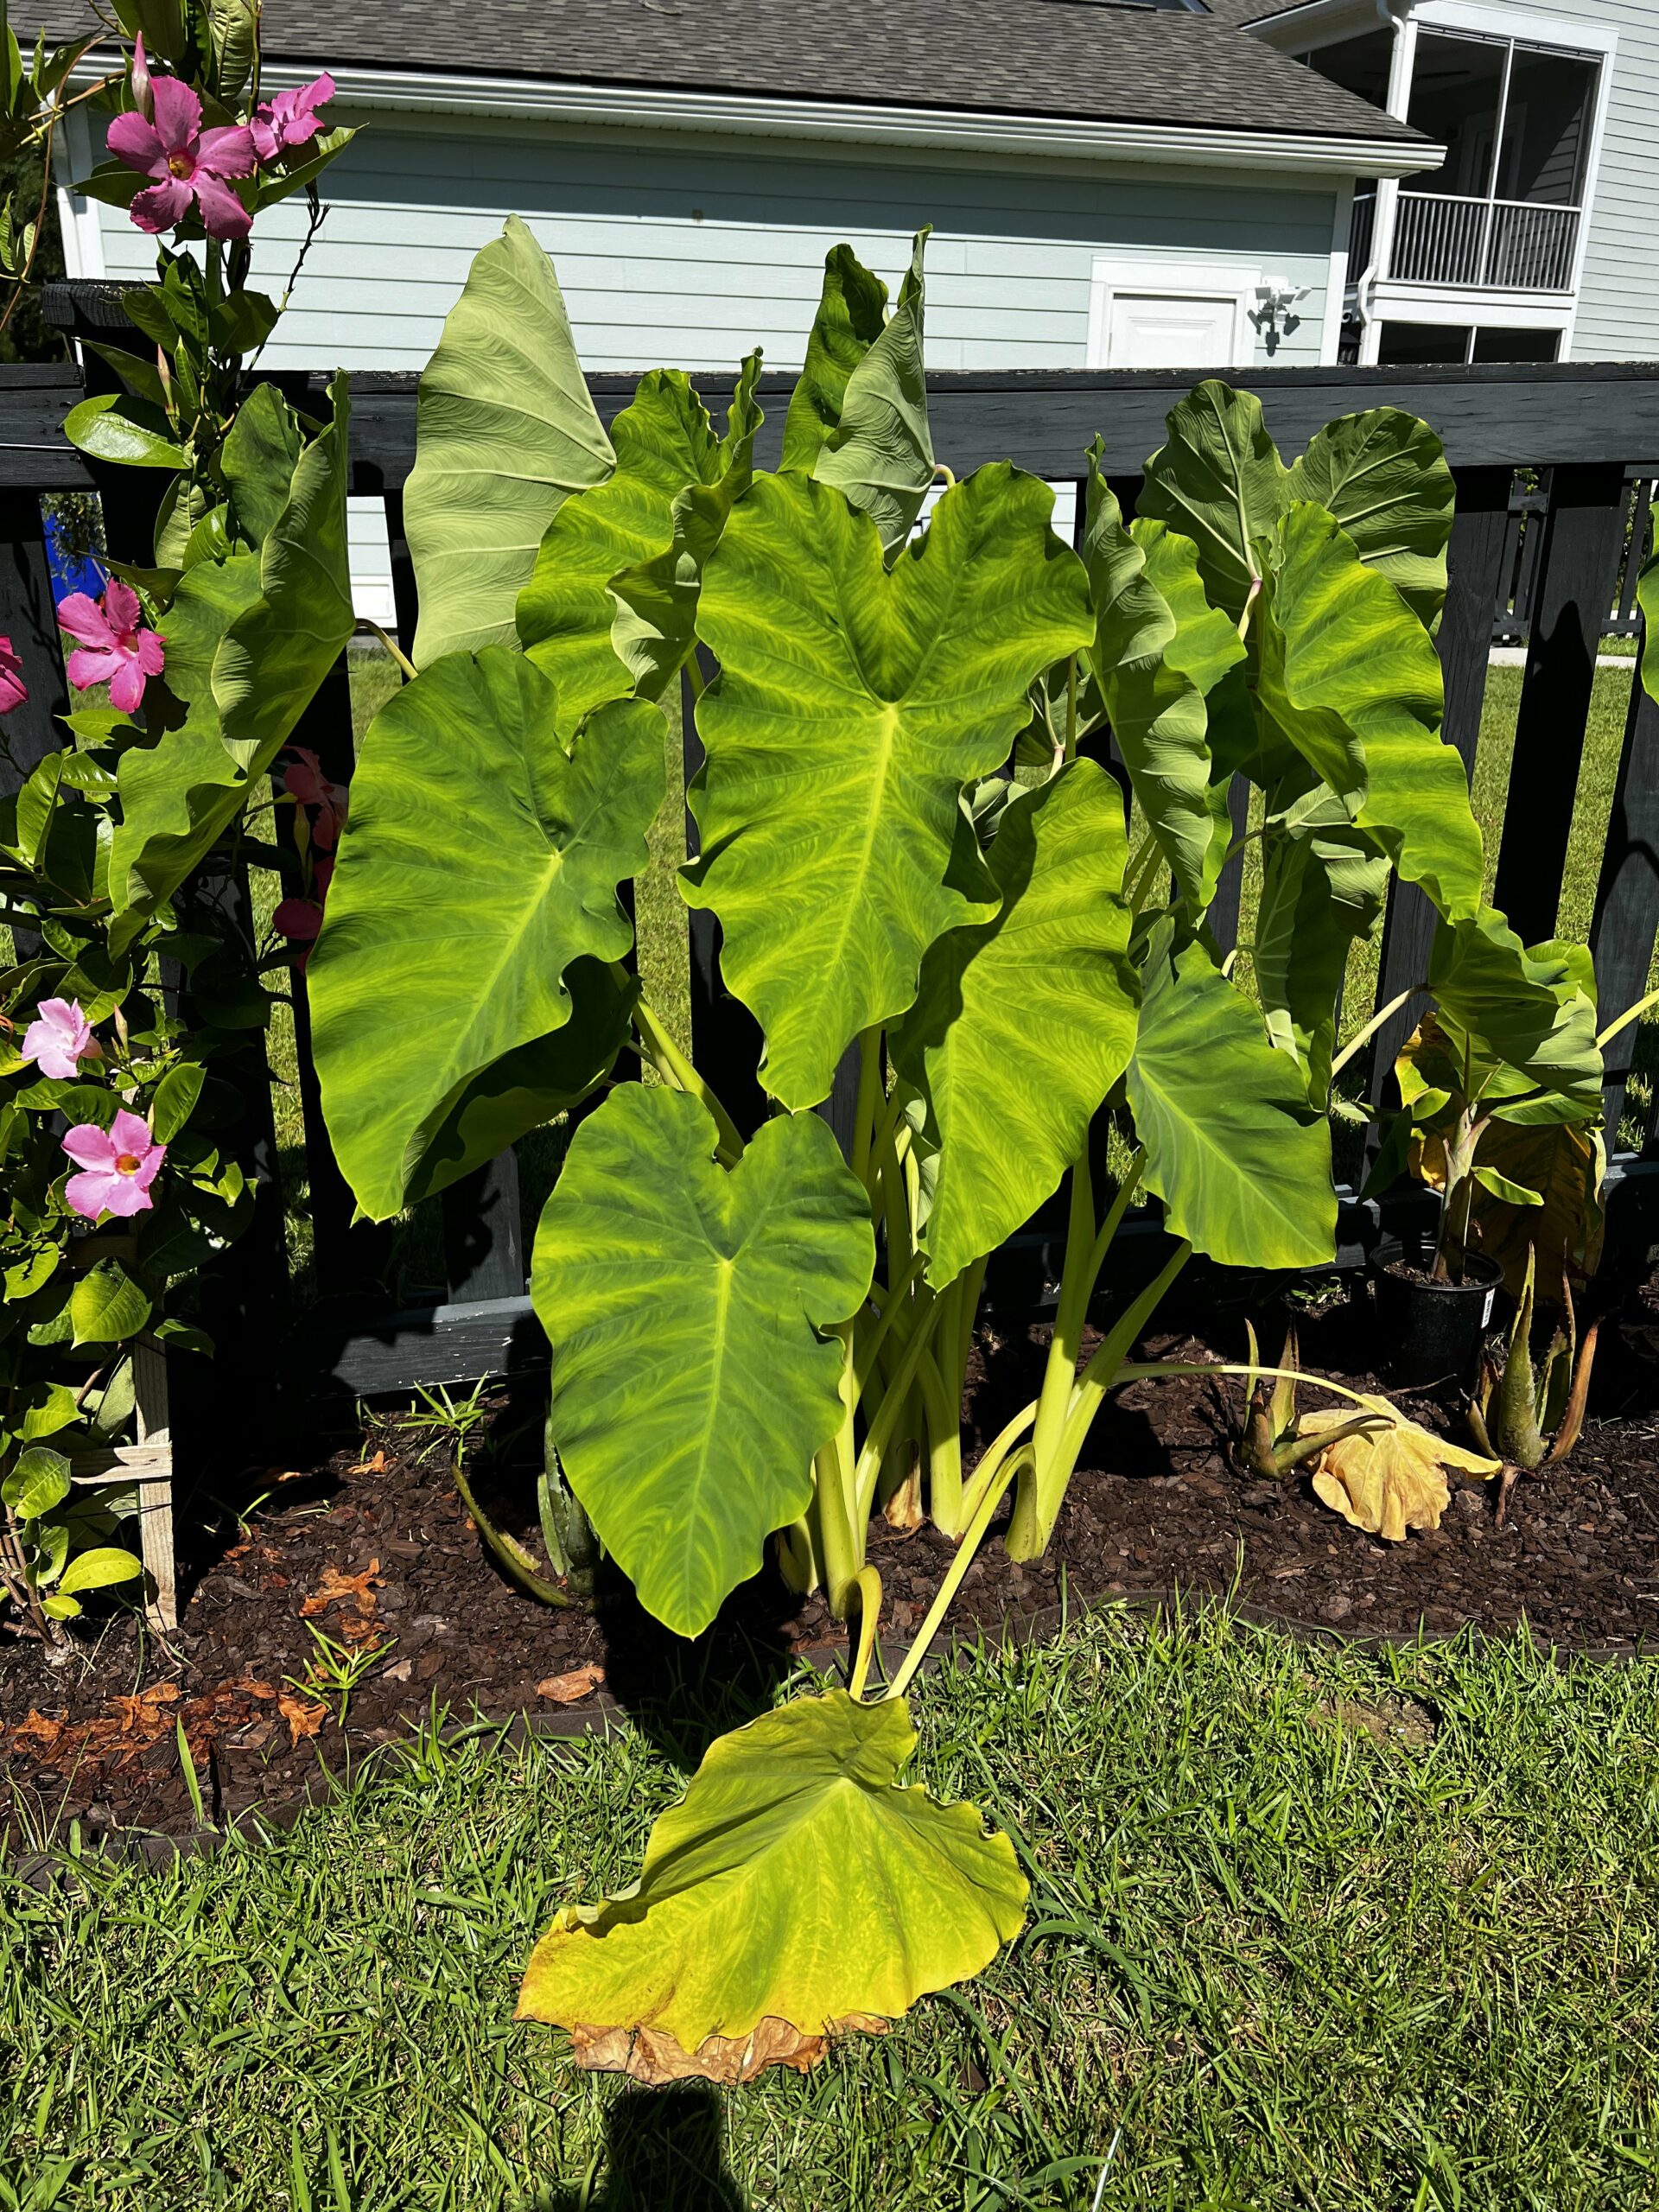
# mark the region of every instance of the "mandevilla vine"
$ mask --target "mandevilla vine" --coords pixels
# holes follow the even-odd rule
[[[123,388],[87,398],[67,418],[68,436],[96,461],[143,467],[160,486],[154,543],[107,561],[105,589],[63,602],[71,687],[106,696],[66,715],[67,743],[17,776],[0,810],[0,913],[11,949],[0,983],[0,1587],[25,1630],[56,1643],[86,1592],[138,1577],[139,1559],[110,1538],[143,1506],[133,1484],[98,1474],[135,1420],[135,1354],[212,1346],[194,1317],[196,1273],[245,1227],[252,1197],[226,1135],[239,1121],[249,1046],[270,1016],[269,973],[287,974],[293,955],[281,942],[255,943],[217,893],[245,850],[285,874],[299,902],[312,885],[296,846],[243,840],[248,814],[271,807],[270,770],[353,626],[346,554],[346,392],[337,382],[328,421],[310,422],[244,368],[276,325],[278,303],[249,287],[249,231],[262,208],[308,190],[350,135],[318,135],[329,80],[263,97],[255,8],[236,0],[188,0],[163,10],[118,0],[116,13],[134,44],[123,73],[67,96],[80,48],[22,67],[15,36],[4,27],[6,143],[50,145],[67,96],[111,107],[108,162],[85,185],[159,237],[157,282],[124,294],[133,342],[92,346]],[[46,677],[0,639],[0,716],[14,715]],[[314,795],[298,761],[295,812]]]
[[[1329,1135],[1338,995],[1350,945],[1376,925],[1392,874],[1421,886],[1445,920],[1440,1003],[1528,1086],[1555,1085],[1574,1008],[1482,898],[1482,851],[1459,757],[1444,741],[1434,645],[1453,486],[1431,430],[1391,409],[1335,422],[1287,467],[1250,397],[1208,382],[1177,407],[1129,525],[1090,455],[1081,555],[1052,534],[1048,487],[1004,463],[957,482],[933,459],[922,361],[922,237],[895,306],[845,246],[835,250],[774,474],[755,468],[758,355],[744,364],[722,435],[679,372],[652,372],[607,434],[588,394],[548,259],[517,219],[480,254],[423,383],[406,512],[422,598],[416,674],[366,739],[309,979],[322,1097],[340,1162],[365,1212],[379,1218],[459,1178],[537,1124],[583,1109],[536,1238],[531,1294],[552,1346],[550,1443],[600,1541],[665,1624],[695,1636],[776,1541],[783,1572],[861,1625],[851,1690],[801,1699],[715,1745],[626,1900],[561,1915],[531,1961],[522,2009],[568,2027],[583,2061],[656,2079],[810,2063],[827,2037],[978,1969],[1020,1923],[1024,1879],[976,1812],[893,1787],[913,1745],[901,1700],[919,1657],[1011,1485],[1010,1551],[1031,1558],[1046,1547],[1094,1413],[1187,1256],[1280,1269],[1330,1262],[1337,1214]],[[627,970],[632,928],[620,899],[663,793],[664,696],[686,671],[707,759],[690,795],[701,850],[681,889],[719,920],[723,982],[760,1023],[770,1118],[741,1128]],[[963,1475],[959,1403],[987,1261],[1070,1176],[1070,1236],[1042,1392]],[[885,1698],[864,1701],[880,1592],[865,1535],[877,1509],[961,1538],[937,1605]],[[1227,804],[1236,775],[1255,787],[1264,888],[1253,944],[1224,963],[1205,918],[1238,837]],[[1079,1373],[1083,1324],[1129,1205],[1160,1201],[1167,1253]],[[815,1112],[852,1052],[859,1084],[848,1156]],[[1089,1141],[1110,1116],[1130,1160],[1102,1210]],[[1103,760],[1109,733],[1129,772],[1134,816]],[[618,1080],[626,1041],[658,1080]]]

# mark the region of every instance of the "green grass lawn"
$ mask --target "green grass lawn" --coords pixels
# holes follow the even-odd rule
[[[44,1889],[0,1876],[0,2204],[9,2211],[516,2212],[584,2206],[645,2212],[949,2212],[950,2208],[1181,2208],[1181,2212],[1634,2209],[1659,2202],[1659,1671],[1547,1664],[1520,1643],[1377,1655],[1314,1649],[1206,1614],[1160,1627],[1121,1612],[1079,1624],[1057,1647],[994,1657],[926,1681],[916,1701],[926,1774],[943,1793],[972,1795],[1013,1837],[1033,1885],[1028,1929],[977,1983],[925,2002],[887,2039],[853,2039],[809,2079],[774,2075],[746,2091],[645,2094],[575,2070],[553,2031],[512,2023],[516,1977],[554,1907],[632,1879],[648,1823],[681,1787],[676,1762],[634,1728],[607,1743],[509,1751],[485,1734],[447,1752],[428,1740],[394,1774],[302,1818],[290,1834],[146,1869],[83,1856]]]

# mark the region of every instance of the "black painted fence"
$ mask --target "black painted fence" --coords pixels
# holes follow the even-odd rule
[[[1527,469],[1528,652],[1496,897],[1529,942],[1554,930],[1599,644],[1628,602],[1630,543],[1645,542],[1649,456],[1659,456],[1659,365],[1603,365],[1393,370],[1265,369],[1249,376],[1282,450],[1295,453],[1328,418],[1383,402],[1420,413],[1440,432],[1459,483],[1448,598],[1439,639],[1446,687],[1446,735],[1472,768],[1496,609],[1515,587],[1516,471]],[[308,1052],[302,983],[296,1010],[317,1297],[300,1316],[289,1294],[270,1094],[250,1100],[245,1148],[260,1179],[257,1223],[216,1293],[269,1375],[270,1329],[289,1330],[286,1370],[314,1389],[372,1392],[470,1380],[533,1357],[539,1332],[528,1310],[518,1166],[509,1155],[442,1198],[447,1293],[435,1302],[398,1312],[384,1287],[389,1232],[351,1221],[351,1202],[326,1142]],[[1164,413],[1192,380],[1171,372],[944,374],[929,378],[936,450],[957,474],[1005,456],[1052,481],[1077,480],[1089,440],[1103,434],[1107,475],[1132,509],[1144,457],[1162,442]],[[41,493],[100,489],[111,550],[143,556],[156,485],[143,472],[94,470],[60,436],[62,417],[84,389],[75,369],[0,368],[0,620],[35,671],[58,650],[41,536]],[[1634,685],[1591,930],[1604,1021],[1631,1005],[1645,988],[1659,923],[1659,708]],[[415,377],[362,372],[353,377],[352,493],[385,501],[400,642],[412,644],[416,599],[403,525],[403,486],[414,459]],[[694,1055],[741,1121],[760,1112],[753,1021],[717,987],[717,924],[697,912],[689,918]],[[1381,1006],[1424,974],[1434,918],[1420,892],[1396,884],[1386,918],[1376,1003]],[[1614,1158],[1609,1179],[1610,1225],[1629,1239],[1645,1239],[1650,1201],[1659,1200],[1659,1151],[1650,1114],[1642,1148]],[[296,734],[342,782],[353,765],[349,685],[342,658]],[[25,771],[56,738],[62,690],[38,682],[29,705],[8,722],[16,770]],[[78,287],[59,317],[81,333],[119,324],[118,303],[98,287]],[[1384,1215],[1356,1201],[1344,1206],[1342,1261],[1356,1264],[1387,1230]],[[766,376],[759,461],[775,463],[790,377]],[[1608,1127],[1618,1128],[1637,1030],[1632,1025],[1609,1052]],[[1369,1095],[1382,1098],[1410,1016],[1399,1014],[1378,1035]],[[1058,1262],[1041,1228],[1030,1234],[1018,1281],[1036,1294]],[[1212,918],[1224,944],[1237,929],[1243,862],[1224,875]],[[589,380],[606,420],[628,402],[635,379],[607,374]],[[296,401],[320,413],[326,372],[278,377]],[[247,884],[227,868],[215,894],[237,913],[248,912]],[[729,378],[698,379],[711,410],[730,399]],[[683,720],[688,776],[702,757],[689,707]],[[823,1109],[838,1123],[851,1104],[843,1085]],[[100,389],[101,365],[89,355],[86,384]]]

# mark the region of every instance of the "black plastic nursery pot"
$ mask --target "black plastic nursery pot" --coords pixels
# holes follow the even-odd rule
[[[1433,1281],[1405,1260],[1376,1268],[1374,1278],[1384,1363],[1393,1382],[1408,1387],[1424,1387],[1450,1382],[1470,1388],[1483,1337],[1491,1323],[1502,1270],[1484,1255],[1469,1254],[1464,1262],[1465,1281],[1454,1284]]]

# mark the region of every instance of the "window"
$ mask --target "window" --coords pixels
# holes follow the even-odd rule
[[[1417,323],[1389,319],[1382,326],[1377,361],[1382,365],[1459,365],[1470,362],[1487,364],[1526,364],[1554,362],[1558,359],[1560,334],[1558,330]]]
[[[1439,171],[1421,173],[1410,180],[1410,190],[1432,190],[1474,199],[1491,195],[1509,50],[1508,42],[1464,38],[1424,30],[1418,36],[1408,121],[1447,149],[1446,158]]]
[[[1417,39],[1408,120],[1448,149],[1441,168],[1413,177],[1408,188],[1413,194],[1429,189],[1459,197],[1561,207],[1577,207],[1584,188],[1600,66],[1595,58],[1509,40],[1422,30]]]

